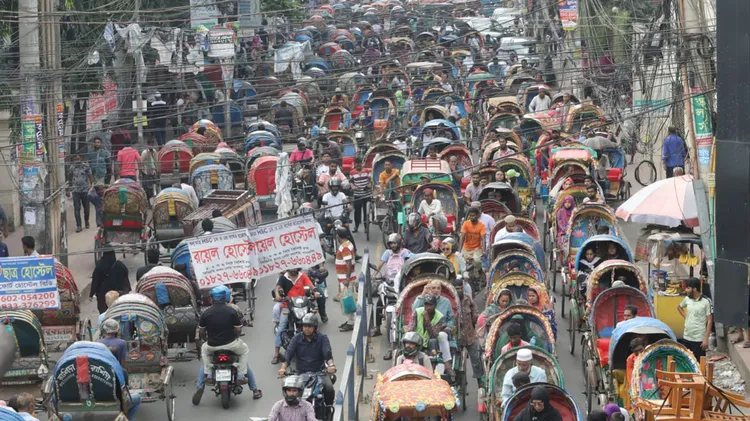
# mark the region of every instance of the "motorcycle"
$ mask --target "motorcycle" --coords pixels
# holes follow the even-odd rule
[[[234,353],[226,350],[220,350],[213,353],[212,361],[213,363],[212,375],[205,381],[208,383],[213,382],[214,385],[211,390],[218,396],[220,396],[222,407],[228,410],[231,395],[240,395],[242,392],[242,385],[248,381],[238,382],[237,377],[238,370],[237,366],[238,358]]]
[[[302,331],[301,323],[304,316],[309,313],[318,313],[318,308],[317,301],[313,294],[313,290],[309,287],[305,287],[305,295],[298,297],[288,297],[282,296],[282,301],[287,303],[287,307],[282,309],[283,314],[288,314],[288,320],[286,329],[281,338],[281,345],[285,350],[294,336],[298,333]],[[275,325],[274,334],[276,334],[279,327]]]
[[[321,222],[321,226],[323,230],[322,240],[321,244],[325,254],[335,256],[338,248],[338,242],[336,234],[336,230],[340,227],[344,227],[348,228],[350,220],[348,216],[349,212],[348,203],[345,207],[343,212],[340,217],[333,217],[330,213],[330,209],[326,210],[326,216]],[[323,206],[327,205],[324,201]]]
[[[328,270],[324,267],[316,267],[318,266],[309,268],[306,272],[308,276],[311,280],[320,296],[317,300],[318,310],[323,323],[327,323],[326,300],[328,298],[327,285]]]
[[[307,401],[312,404],[315,412],[315,416],[317,420],[326,421],[331,421],[333,418],[334,410],[333,401],[328,405],[325,401],[323,387],[322,376],[330,376],[333,385],[336,381],[336,375],[328,373],[325,367],[319,372],[295,373],[303,379],[302,399]]]

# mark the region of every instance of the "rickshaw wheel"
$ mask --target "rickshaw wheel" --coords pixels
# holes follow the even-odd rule
[[[84,336],[84,340],[93,341],[93,332],[92,323],[90,319],[85,319],[83,323]]]
[[[254,322],[255,302],[256,298],[255,289],[255,285],[258,280],[252,279],[248,284],[245,291],[248,308],[248,315],[250,320]]]
[[[383,243],[387,250],[387,243],[388,237],[391,233],[392,229],[391,224],[391,217],[389,216],[385,216],[382,220],[380,226],[382,235],[382,239]]]
[[[369,215],[362,215],[363,222],[366,239],[368,242],[370,239],[370,222]]]
[[[173,385],[171,381],[170,381],[165,385],[164,396],[166,400],[167,420],[170,421],[174,421],[175,417],[175,402],[176,396],[173,392]]]
[[[565,316],[565,307],[566,301],[565,288],[563,285],[561,292],[561,316],[564,320]]]
[[[98,240],[94,240],[94,254],[93,252],[94,258],[94,260],[95,266],[101,258],[102,252],[99,250],[102,248],[99,241]]]
[[[577,327],[575,322],[573,318],[573,311],[572,307],[569,311],[569,326],[570,324],[569,331],[569,351],[571,355],[574,355],[575,347],[575,340]]]

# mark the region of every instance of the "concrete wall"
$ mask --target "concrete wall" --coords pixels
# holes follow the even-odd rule
[[[20,213],[20,205],[17,167],[15,162],[12,158],[12,152],[9,125],[10,113],[6,111],[0,111],[0,204],[4,209],[9,219],[9,229],[12,231],[21,224]]]

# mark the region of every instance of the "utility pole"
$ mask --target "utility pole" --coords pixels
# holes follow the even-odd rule
[[[137,127],[138,145],[145,145],[144,138],[143,106],[144,104],[142,95],[143,71],[143,55],[141,47],[139,46],[133,55],[136,67],[136,101],[137,107],[136,111],[137,117]],[[134,16],[133,18],[135,23],[139,23],[139,18],[140,0],[135,0],[134,12]]]
[[[43,62],[46,72],[51,78],[46,79],[46,127],[47,151],[49,159],[49,185],[45,200],[46,210],[48,216],[46,220],[49,244],[41,245],[43,250],[50,250],[52,254],[56,255],[63,264],[67,266],[68,262],[67,254],[66,207],[65,192],[66,188],[65,177],[64,108],[63,102],[61,72],[61,50],[59,28],[55,11],[56,7],[55,0],[41,0],[43,23],[41,27],[43,44]]]
[[[45,206],[45,191],[47,172],[45,164],[44,138],[39,83],[40,69],[39,0],[19,0],[19,40],[20,74],[22,80],[21,93],[22,138],[21,145],[18,149],[22,212],[25,235],[34,237],[38,246],[37,250],[42,253],[52,253],[49,236],[46,225],[47,217]]]

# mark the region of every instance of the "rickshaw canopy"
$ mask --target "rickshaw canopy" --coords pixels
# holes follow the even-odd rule
[[[576,271],[580,270],[579,264],[586,250],[593,247],[598,247],[603,244],[616,244],[618,251],[618,255],[622,256],[623,254],[627,257],[626,262],[634,263],[633,257],[628,245],[623,239],[617,236],[609,235],[597,235],[587,238],[579,248],[575,258],[575,269]]]
[[[626,360],[630,354],[629,343],[632,338],[638,336],[645,336],[649,337],[648,343],[653,343],[660,339],[667,338],[677,341],[676,336],[670,327],[660,320],[652,317],[643,317],[639,315],[635,318],[619,322],[616,326],[612,333],[609,345],[609,364],[612,369],[623,368]]]

